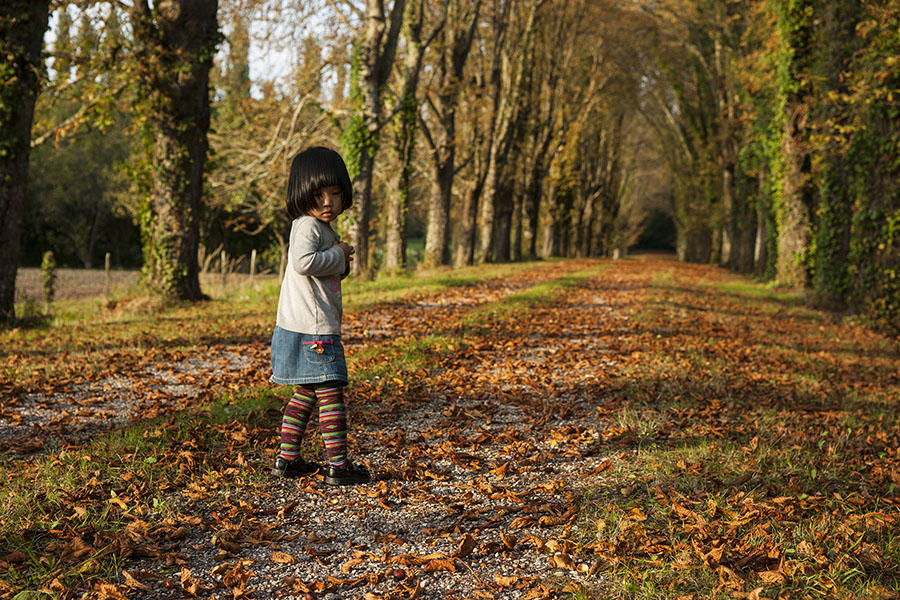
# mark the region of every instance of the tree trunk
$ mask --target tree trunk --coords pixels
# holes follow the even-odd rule
[[[587,257],[592,255],[593,233],[596,217],[595,205],[597,198],[597,194],[591,193],[587,195],[583,216],[583,225],[582,236],[580,247],[580,257]]]
[[[459,99],[464,68],[470,52],[481,7],[481,0],[475,0],[473,7],[469,2],[469,10],[461,14],[459,0],[446,3],[447,12],[443,22],[441,45],[442,51],[438,65],[439,83],[435,101],[438,132],[434,141],[426,134],[426,139],[433,142],[432,153],[434,161],[435,183],[432,188],[432,196],[428,204],[424,265],[429,268],[450,262],[449,241],[449,216],[456,165],[456,112]]]
[[[382,115],[382,94],[392,67],[404,13],[406,0],[395,0],[387,26],[383,0],[366,0],[364,36],[354,51],[350,88],[350,99],[355,113],[342,137],[342,147],[354,188],[354,199],[351,211],[352,221],[350,226],[352,242],[356,250],[356,258],[352,267],[354,273],[368,275],[371,269],[369,241],[375,155],[377,151],[380,122]]]
[[[523,226],[524,216],[523,186],[516,184],[516,190],[513,197],[513,207],[511,223],[510,248],[510,261],[520,261],[522,257]]]
[[[0,9],[0,126],[0,211],[0,276],[0,326],[14,321],[15,284],[20,252],[21,231],[28,171],[31,134],[35,103],[40,87],[40,75],[42,71],[41,52],[49,18],[49,1],[9,0]]]
[[[475,258],[475,228],[478,215],[478,205],[484,186],[484,179],[476,183],[463,200],[462,216],[459,223],[459,231],[457,236],[456,257],[453,262],[458,267],[466,265],[471,265]]]
[[[152,175],[140,211],[140,221],[144,246],[143,280],[155,294],[172,299],[200,300],[206,297],[200,290],[198,255],[200,232],[199,228],[204,169],[208,146],[207,136],[210,120],[209,73],[220,36],[217,21],[217,0],[173,0],[157,2],[152,12],[146,0],[133,3],[132,14],[140,90],[138,97],[138,111],[146,116],[145,133],[148,147],[147,168]]]
[[[424,257],[424,267],[435,267],[449,262],[449,214],[454,174],[454,147],[451,143],[444,157],[435,167],[436,177],[432,187],[432,193],[428,203],[426,238]]]
[[[809,179],[810,159],[804,143],[806,136],[805,126],[808,110],[807,105],[795,105],[793,113],[786,121],[782,139],[781,156],[784,166],[782,190],[782,202],[779,218],[777,272],[777,280],[785,285],[802,286],[807,283],[807,255],[811,238],[811,192]]]
[[[398,186],[387,200],[387,232],[384,259],[384,269],[390,271],[405,268],[407,264],[406,253],[406,228],[408,208],[408,192]]]
[[[531,260],[537,257],[537,236],[539,224],[539,218],[541,199],[541,195],[545,173],[535,168],[530,178],[522,200],[523,206],[522,229],[522,259]]]
[[[479,263],[488,262],[495,259],[496,253],[492,251],[492,245],[496,239],[495,229],[498,225],[494,221],[498,214],[506,218],[511,206],[496,207],[497,199],[509,203],[510,197],[501,198],[497,195],[500,188],[500,177],[507,169],[503,168],[514,144],[514,140],[521,131],[521,120],[523,116],[522,98],[526,90],[528,68],[527,64],[532,48],[540,0],[530,2],[527,16],[521,30],[516,33],[519,45],[497,46],[491,77],[491,88],[495,98],[490,140],[491,148],[488,166],[488,173],[479,218],[479,242],[474,260]],[[511,50],[519,53],[515,56],[510,56],[507,60],[515,65],[511,70],[499,68],[503,53]],[[508,228],[508,224],[499,224],[504,228]],[[505,251],[508,257],[508,240]],[[506,28],[505,23],[498,27]]]
[[[558,212],[556,207],[548,208],[543,225],[541,238],[542,238],[540,257],[547,258],[554,256],[557,252],[558,246],[557,229]],[[556,196],[556,191],[551,179],[550,188],[547,195],[550,202],[553,202]]]
[[[389,270],[406,268],[406,248],[408,204],[412,171],[412,162],[418,118],[418,101],[416,97],[423,54],[421,34],[424,18],[424,6],[420,0],[408,0],[405,32],[406,52],[403,60],[401,89],[399,103],[394,119],[395,147],[399,163],[394,193],[388,200],[387,238],[384,267]]]
[[[754,270],[757,276],[763,276],[767,270],[768,260],[767,221],[767,209],[761,198],[763,186],[763,182],[761,179],[759,193],[760,197],[757,201],[756,208],[756,232],[753,258],[754,266]]]
[[[473,263],[475,246],[475,231],[479,205],[479,200],[482,194],[483,180],[476,183],[466,196],[463,203],[463,208],[457,237],[458,243],[456,250],[454,262],[456,266],[469,265]]]
[[[482,264],[492,261],[492,245],[494,241],[495,215],[495,207],[499,169],[497,163],[496,146],[493,142],[484,191],[477,219],[478,236],[474,259],[475,263]]]
[[[735,259],[733,255],[734,245],[735,215],[734,186],[734,167],[733,163],[729,163],[723,168],[722,173],[722,234],[720,249],[720,264],[724,266],[734,266]]]
[[[495,195],[496,203],[495,225],[493,231],[492,255],[491,259],[495,262],[508,262],[511,258],[511,248],[512,220],[514,208],[513,193],[511,182],[507,179],[502,179]]]

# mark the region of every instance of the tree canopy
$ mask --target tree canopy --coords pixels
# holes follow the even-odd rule
[[[15,99],[38,91],[29,171],[24,226],[4,218],[3,244],[15,248],[12,275],[20,259],[33,264],[46,245],[64,262],[88,266],[112,248],[126,265],[139,239],[145,281],[160,294],[202,298],[195,274],[219,247],[236,256],[258,248],[266,268],[281,268],[289,225],[282,201],[288,163],[296,151],[320,143],[342,150],[354,178],[356,199],[339,226],[358,250],[357,268],[362,275],[421,262],[430,266],[554,256],[623,255],[632,246],[660,247],[650,236],[656,230],[683,260],[715,263],[791,286],[807,287],[815,303],[868,314],[895,328],[900,320],[897,268],[900,261],[898,159],[900,16],[896,3],[783,0],[665,0],[622,4],[608,0],[323,0],[301,3],[284,0],[185,0],[161,3],[55,2],[45,23],[38,15],[2,30],[8,51],[0,73],[31,61],[32,84],[22,78]],[[43,38],[43,61],[21,41],[27,23]],[[135,233],[124,248],[102,232],[114,223]],[[4,114],[25,116],[29,109],[4,97]],[[72,214],[72,227],[62,233],[60,214]],[[27,163],[9,168],[25,178]],[[4,195],[21,183],[4,182]],[[2,314],[12,315],[11,293]]]

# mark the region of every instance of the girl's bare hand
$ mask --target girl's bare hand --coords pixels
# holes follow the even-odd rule
[[[348,263],[353,260],[353,254],[355,254],[355,248],[349,244],[339,241],[337,245],[341,248],[345,255],[345,258]]]

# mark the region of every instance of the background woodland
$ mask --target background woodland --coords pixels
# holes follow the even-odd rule
[[[45,250],[53,250],[60,265],[94,267],[108,251],[117,267],[140,268],[149,291],[167,298],[202,299],[198,273],[224,259],[232,269],[247,268],[250,250],[258,250],[263,268],[282,270],[290,224],[282,205],[288,165],[294,154],[308,145],[323,144],[342,151],[354,179],[354,208],[340,220],[341,233],[358,248],[357,275],[410,267],[500,262],[557,256],[619,256],[636,247],[676,250],[679,260],[719,264],[784,285],[805,288],[816,305],[861,313],[896,331],[900,319],[900,5],[889,0],[671,0],[628,2],[606,0],[163,0],[47,2],[12,0],[0,8],[0,256],[0,317],[13,321],[16,268],[38,265]]]

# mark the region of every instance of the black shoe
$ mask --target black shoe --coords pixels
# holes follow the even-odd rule
[[[359,465],[355,465],[348,460],[344,467],[338,467],[330,465],[325,479],[325,483],[331,485],[349,485],[363,483],[368,483],[371,479],[369,471],[363,466]]]
[[[280,456],[276,456],[273,468],[271,470],[271,474],[283,477],[296,477],[314,472],[320,468],[316,463],[306,461],[301,457],[297,457],[296,459],[289,461]]]

